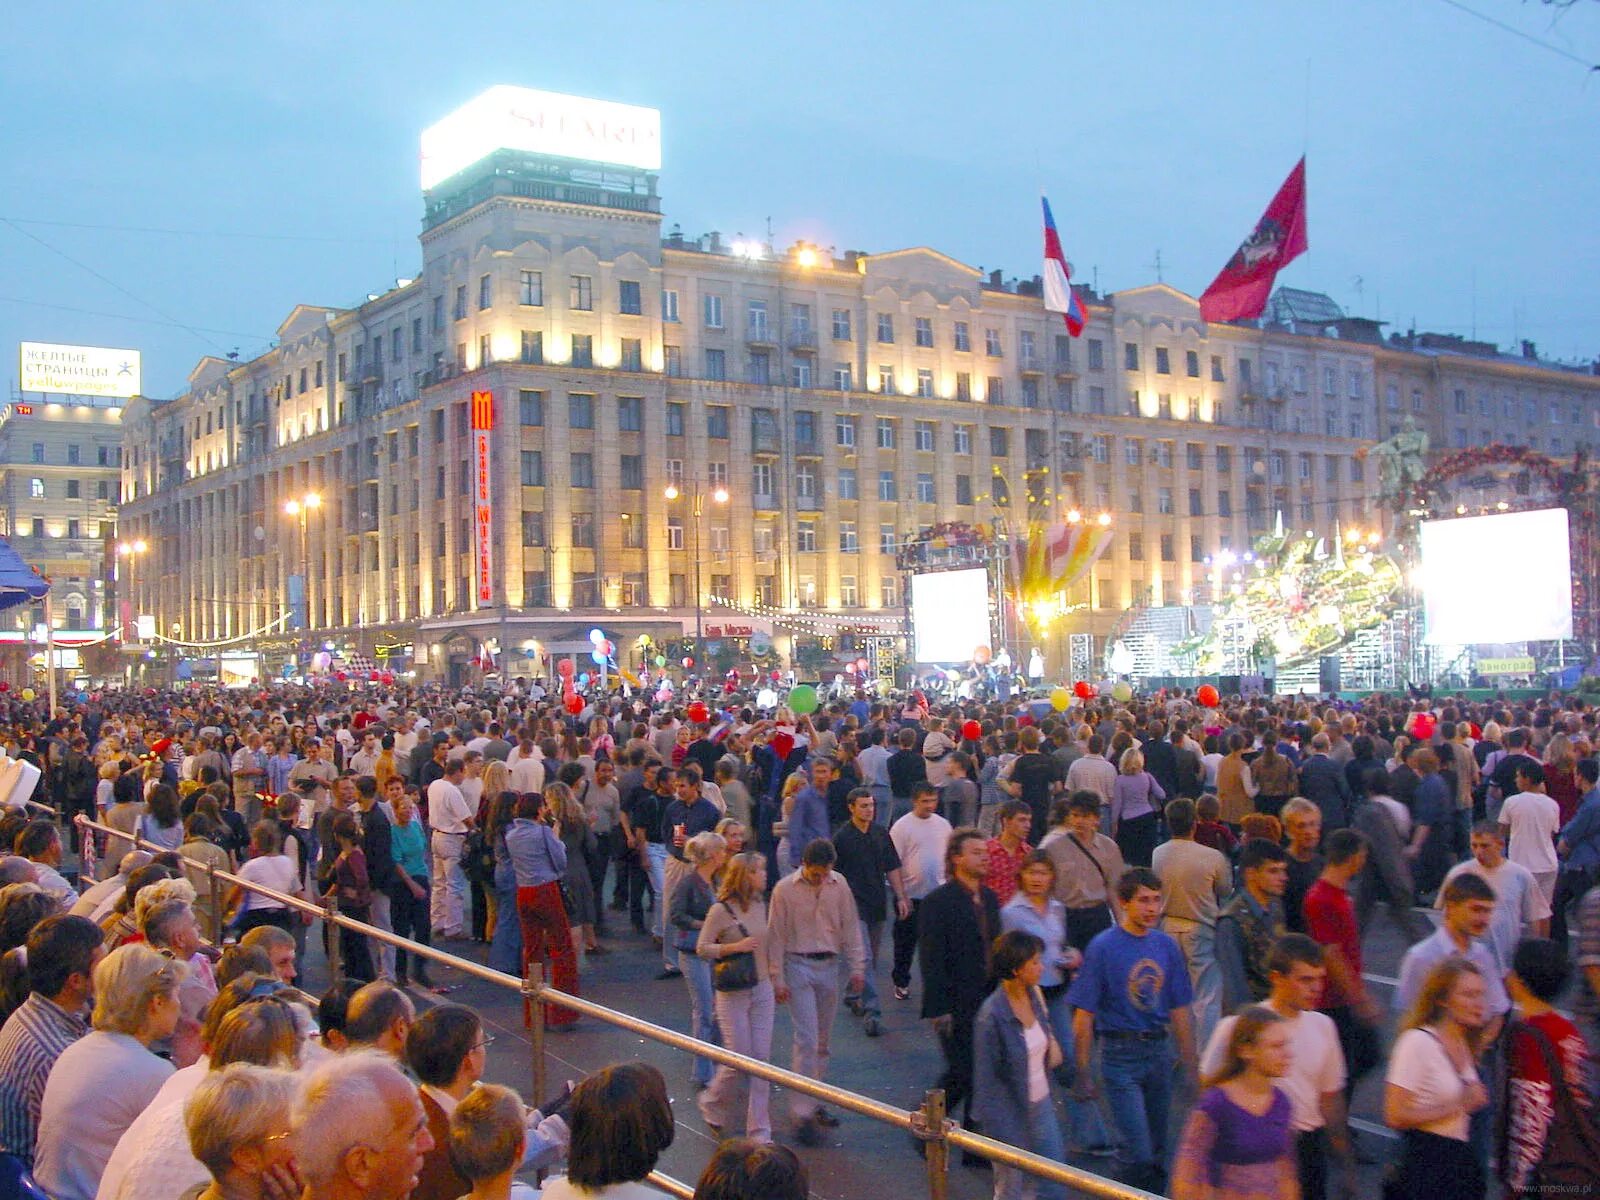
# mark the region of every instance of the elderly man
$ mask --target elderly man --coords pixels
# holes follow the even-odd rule
[[[389,1056],[367,1051],[353,1051],[324,1063],[304,1080],[292,1109],[290,1137],[296,1165],[306,1185],[304,1200],[404,1200],[415,1188],[424,1157],[435,1146],[418,1093]]]
[[[352,1047],[376,1050],[398,1060],[403,1056],[410,1031],[415,1020],[415,1010],[408,996],[391,983],[378,981],[365,985],[351,997],[347,1010],[345,1035]]]
[[[122,856],[115,874],[93,885],[81,894],[70,910],[71,915],[90,917],[109,899],[113,904],[126,887],[127,879],[132,872],[153,860],[152,852],[141,850],[132,850]]]

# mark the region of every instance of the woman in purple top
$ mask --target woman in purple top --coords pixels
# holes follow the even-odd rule
[[[1167,797],[1161,786],[1145,768],[1145,757],[1137,747],[1129,747],[1119,759],[1119,774],[1113,785],[1110,813],[1112,834],[1128,866],[1151,866],[1153,853],[1159,837],[1159,808]]]
[[[1290,1134],[1291,1102],[1286,1092],[1274,1085],[1290,1065],[1289,1027],[1277,1013],[1263,1006],[1243,1008],[1233,1028],[1223,1066],[1211,1077],[1189,1117],[1174,1158],[1170,1194],[1173,1200],[1296,1200],[1300,1196],[1296,1165]]]

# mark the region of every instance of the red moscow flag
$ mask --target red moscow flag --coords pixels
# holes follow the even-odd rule
[[[1305,176],[1305,161],[1302,157],[1287,177],[1249,237],[1243,243],[1200,298],[1200,315],[1208,323],[1260,317],[1265,308],[1278,272],[1308,248]]]

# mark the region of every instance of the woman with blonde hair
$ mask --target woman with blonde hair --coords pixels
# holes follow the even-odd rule
[[[595,932],[598,910],[590,863],[599,852],[598,842],[591,826],[590,816],[568,785],[558,782],[545,787],[546,801],[559,824],[560,836],[567,853],[567,863],[564,881],[575,951],[580,949],[587,953],[603,952],[597,941]]]
[[[683,973],[690,990],[692,1033],[702,1041],[715,1042],[717,1038],[712,970],[709,960],[698,956],[699,935],[716,897],[714,878],[727,859],[726,844],[721,836],[709,831],[696,834],[684,844],[684,853],[692,869],[682,877],[669,898],[669,920]],[[696,1057],[693,1070],[693,1081],[702,1088],[709,1084],[714,1069],[710,1060]]]
[[[1167,797],[1159,783],[1145,768],[1145,757],[1137,747],[1131,746],[1118,759],[1119,773],[1113,785],[1110,808],[1111,832],[1129,866],[1150,867],[1159,832],[1159,809]]]
[[[1430,971],[1394,1043],[1385,1082],[1384,1123],[1401,1134],[1401,1152],[1385,1194],[1400,1200],[1475,1200],[1485,1194],[1485,1176],[1468,1142],[1471,1115],[1488,1105],[1489,1096],[1474,1064],[1484,1038],[1487,1013],[1485,980],[1473,962],[1453,956]]]
[[[698,958],[710,961],[716,1023],[726,1049],[763,1061],[770,1060],[775,1011],[774,993],[767,962],[766,858],[758,853],[739,853],[725,863],[716,899],[700,927],[695,948]],[[714,1136],[721,1138],[737,1113],[741,1091],[749,1087],[745,1105],[745,1136],[762,1142],[772,1141],[769,1107],[770,1084],[729,1067],[719,1066],[698,1100],[701,1113]]]
[[[93,1031],[66,1048],[52,1068],[43,1094],[33,1174],[55,1200],[92,1200],[117,1142],[175,1071],[171,1063],[157,1056],[150,1047],[173,1036],[182,1012],[178,994],[187,966],[137,942],[116,949],[94,967]]]
[[[792,814],[796,795],[808,784],[806,773],[797,769],[785,779],[782,786],[780,801],[780,820],[774,824],[773,832],[778,838],[775,861],[779,864],[784,864],[790,861],[787,826]]]
[[[1203,1089],[1187,1121],[1174,1158],[1170,1195],[1176,1200],[1295,1200],[1300,1194],[1296,1158],[1290,1128],[1292,1106],[1288,1094],[1276,1083],[1290,1066],[1291,1026],[1277,1013],[1263,1005],[1243,1008],[1233,1025],[1222,1066],[1203,1081]]]
[[[578,989],[577,964],[570,927],[559,889],[567,867],[566,849],[546,798],[529,792],[518,800],[514,819],[503,837],[517,887],[517,906],[522,932],[522,960],[524,973],[529,962],[537,958],[546,967],[546,978],[558,990],[576,994]],[[578,1020],[576,1012],[549,1004],[545,1005],[546,1026],[566,1026]],[[546,795],[556,788],[565,790],[565,785],[551,784]],[[525,1020],[531,1022],[531,1010],[526,1011]]]
[[[1546,745],[1543,753],[1546,793],[1557,803],[1560,815],[1560,824],[1564,827],[1575,815],[1584,790],[1576,770],[1577,757],[1572,742],[1565,733],[1555,733]]]

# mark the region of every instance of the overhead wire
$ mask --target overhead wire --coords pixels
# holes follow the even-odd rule
[[[1592,62],[1565,48],[1544,40],[1495,17],[1472,8],[1458,0],[1441,0],[1447,5],[1527,42],[1585,68],[1589,72],[1600,71],[1600,63]]]

